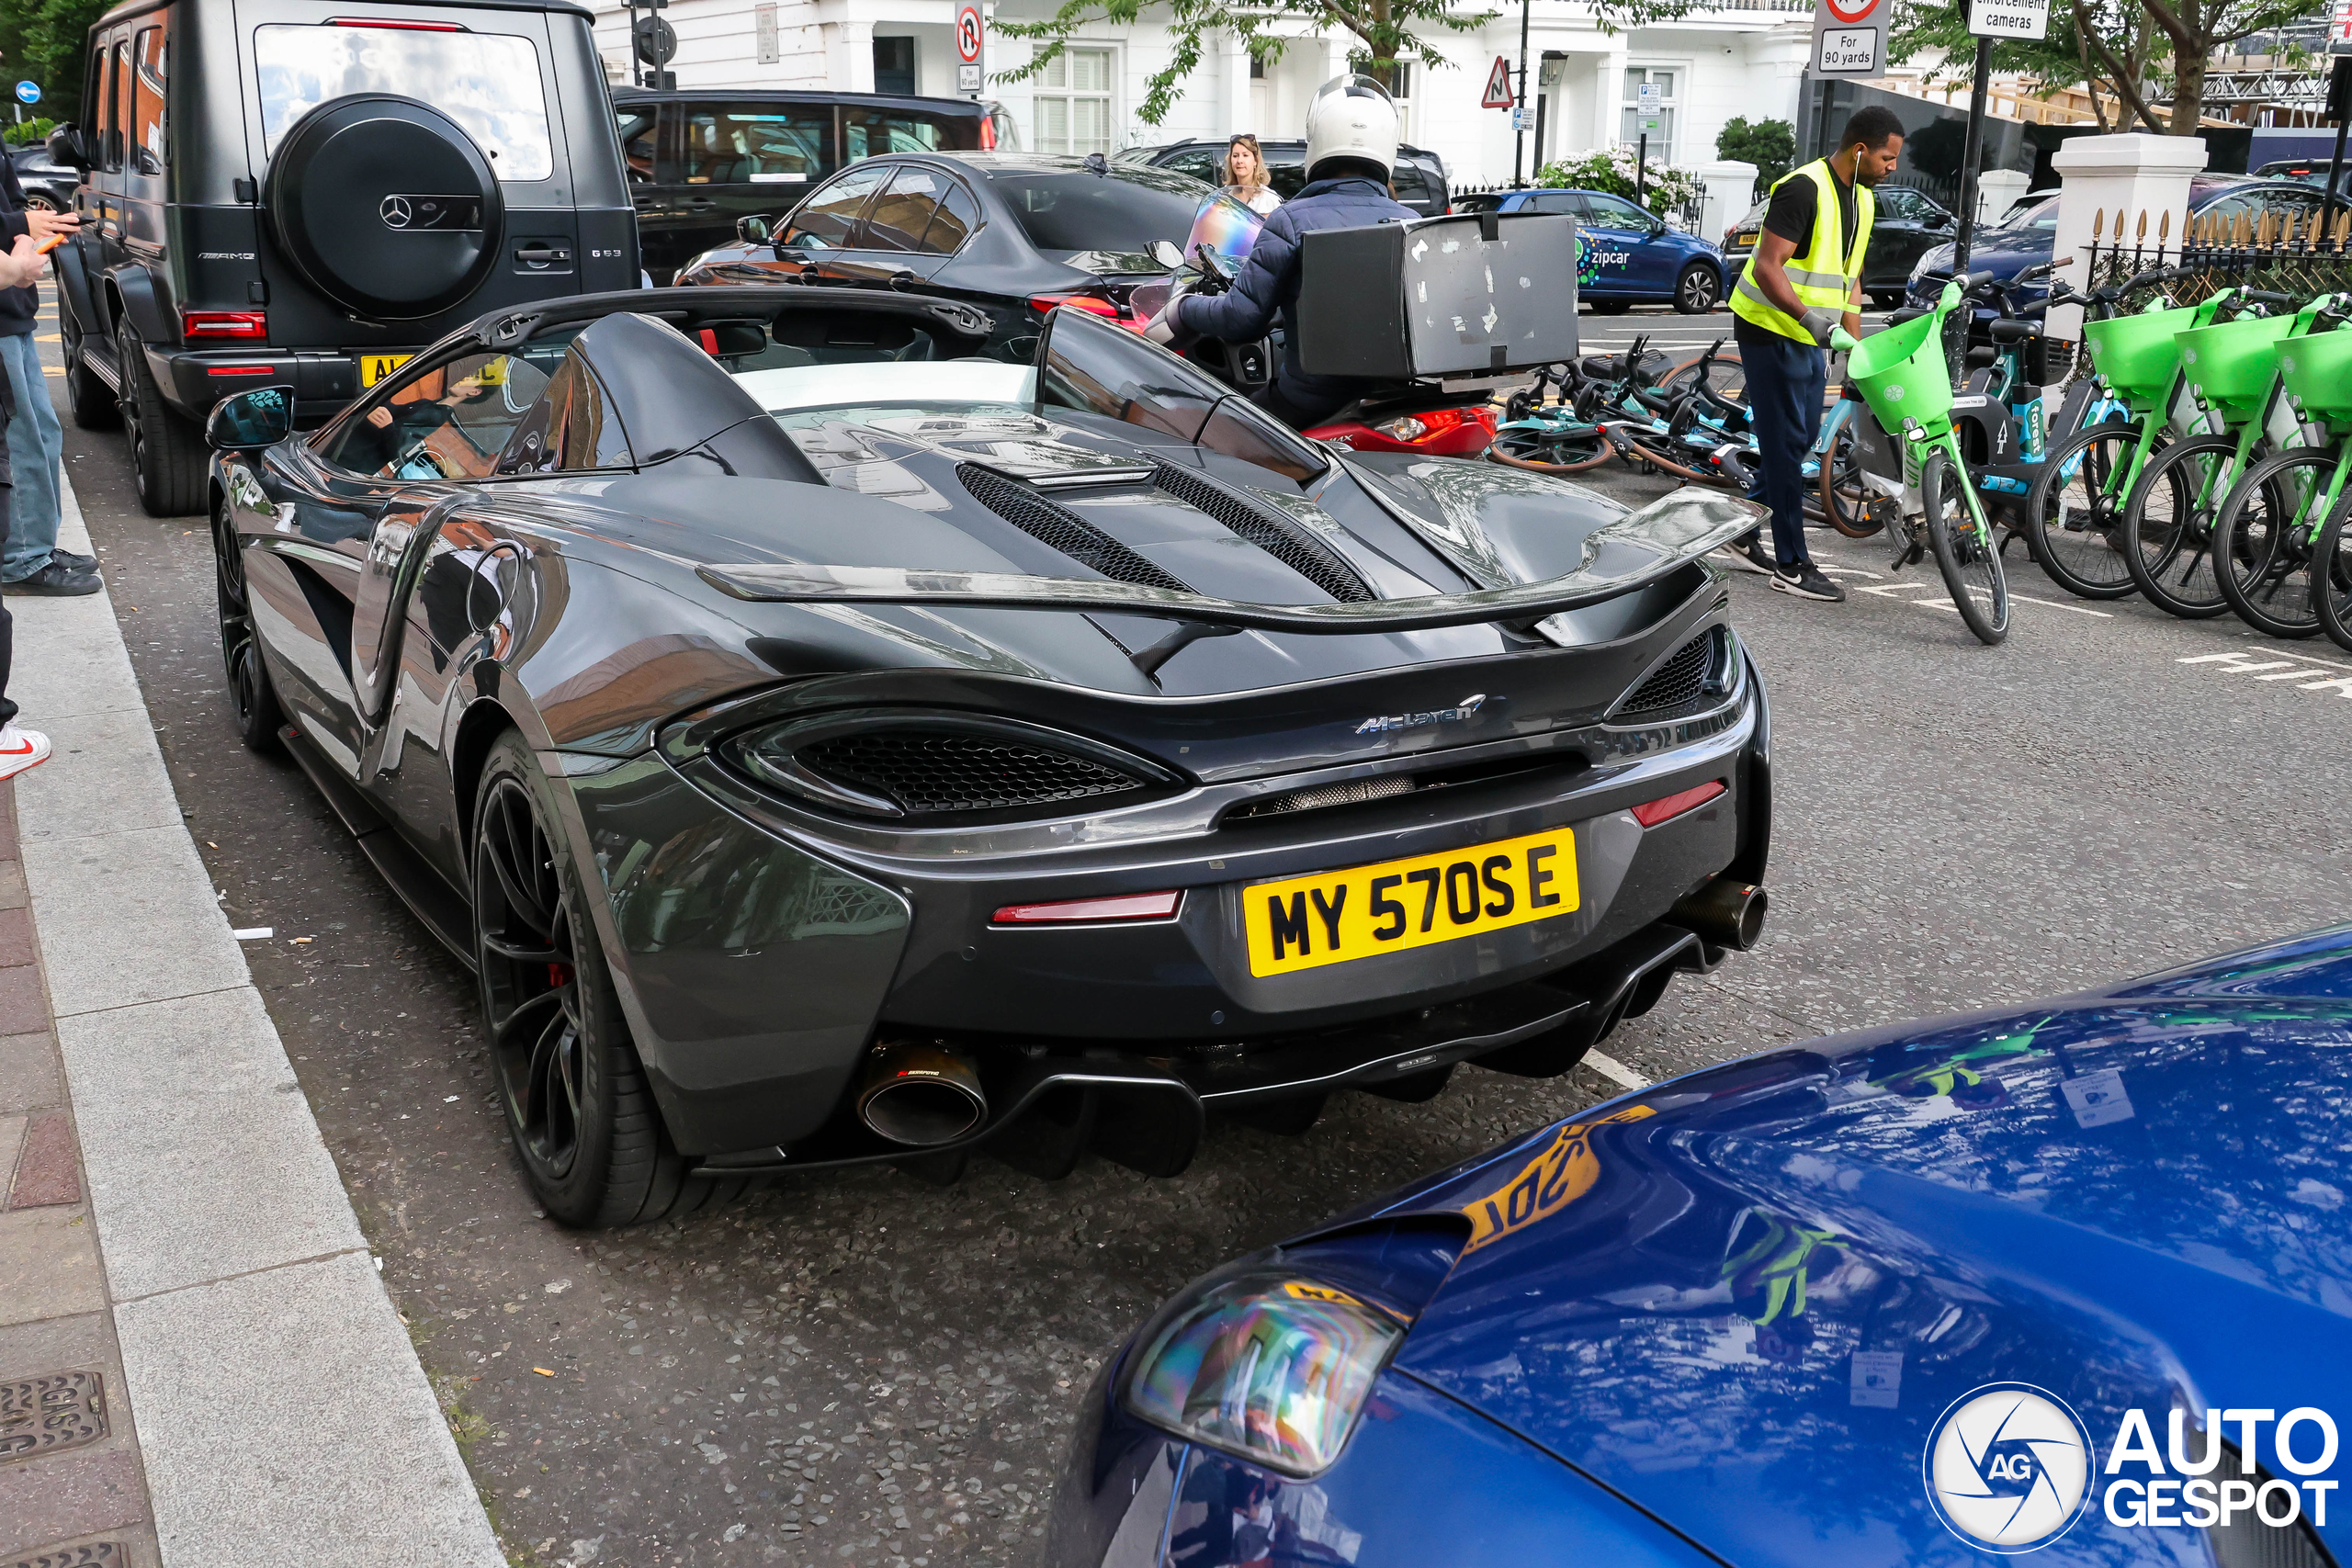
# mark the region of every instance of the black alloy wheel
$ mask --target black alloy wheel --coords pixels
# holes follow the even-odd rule
[[[678,1217],[730,1200],[748,1184],[743,1178],[713,1180],[693,1175],[668,1138],[623,1018],[588,910],[587,894],[569,851],[556,835],[555,790],[519,735],[510,729],[494,745],[482,771],[472,821],[473,914],[479,980],[496,1082],[510,1134],[532,1190],[549,1215],[569,1226],[606,1227]]]
[[[224,501],[214,507],[211,532],[216,557],[216,592],[218,617],[228,689],[241,741],[251,751],[268,754],[280,747],[279,729],[285,721],[254,636],[239,541]]]
[[[143,345],[127,319],[118,330],[119,404],[128,437],[133,470],[141,506],[152,517],[185,516],[203,510],[209,451],[196,424],[168,405],[146,371]]]
[[[1704,314],[1713,310],[1721,298],[1721,285],[1714,269],[1703,263],[1693,263],[1685,268],[1678,279],[1673,295],[1673,304],[1678,312],[1685,314]]]

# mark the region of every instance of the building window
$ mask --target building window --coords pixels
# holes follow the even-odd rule
[[[873,40],[875,91],[879,94],[911,96],[916,94],[915,39],[898,36],[894,38],[877,38]]]
[[[1412,118],[1412,105],[1415,83],[1415,64],[1409,62],[1396,61],[1392,65],[1391,96],[1396,106],[1399,141],[1409,141]]]
[[[1034,105],[1035,124],[1039,152],[1073,153],[1109,152],[1113,145],[1112,86],[1114,51],[1071,47],[1046,66],[1036,80]]]
[[[1620,141],[1627,148],[1636,147],[1642,135],[1647,134],[1649,158],[1665,164],[1673,160],[1678,115],[1678,89],[1682,73],[1677,68],[1631,67],[1624,71]],[[1645,107],[1641,89],[1645,85],[1657,87],[1654,107]]]

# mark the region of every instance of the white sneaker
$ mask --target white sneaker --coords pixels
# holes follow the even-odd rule
[[[46,735],[20,728],[12,722],[0,726],[0,780],[8,779],[46,761],[51,754],[52,745]]]

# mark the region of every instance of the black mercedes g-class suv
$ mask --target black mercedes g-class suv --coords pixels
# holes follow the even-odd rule
[[[142,504],[156,516],[201,511],[207,499],[203,419],[219,398],[258,384],[291,384],[302,423],[318,423],[445,332],[499,306],[637,286],[640,277],[634,215],[588,10],[560,0],[390,0],[360,6],[313,0],[129,0],[91,28],[81,122],[51,136],[58,160],[84,170],[82,233],[53,254],[71,413],[85,428],[124,422]]]

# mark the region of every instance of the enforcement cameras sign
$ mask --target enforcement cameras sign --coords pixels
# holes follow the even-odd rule
[[[1815,0],[1811,64],[1815,74],[1824,76],[1874,77],[1884,73],[1884,40],[1894,0]]]
[[[2048,23],[2048,0],[1974,0],[1969,10],[1969,32],[1977,36],[2040,40],[2046,37]]]

